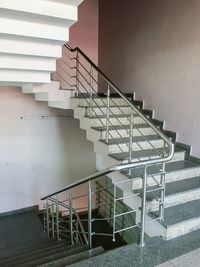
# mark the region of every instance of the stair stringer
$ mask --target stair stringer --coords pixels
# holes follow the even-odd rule
[[[120,161],[118,161],[108,155],[108,148],[106,149],[107,146],[98,140],[100,137],[98,132],[92,129],[91,128],[91,119],[85,116],[85,112],[84,108],[78,107],[79,101],[78,99],[72,98],[71,101],[71,107],[74,111],[74,118],[79,119],[80,128],[86,131],[86,138],[94,144],[94,151],[96,154],[96,170],[100,171],[111,166],[120,164]],[[166,228],[157,221],[153,221],[150,216],[146,215],[146,221],[150,221],[152,222],[147,223],[145,227],[145,232],[149,237],[158,236],[166,236]],[[134,196],[134,201],[130,201],[130,198],[125,198],[123,201],[127,206],[134,210],[137,209],[136,216],[136,225],[140,222],[141,213],[139,208],[141,207],[141,198],[138,196]],[[120,181],[124,181],[128,179],[126,176],[119,172],[115,172],[107,175],[112,181],[112,183],[118,182]],[[117,186],[122,190],[124,196],[130,195],[131,193],[134,195],[132,188],[128,187],[123,183]]]
[[[59,81],[51,81],[50,83],[46,84],[37,84],[39,85],[30,84],[22,86],[22,93],[30,94],[34,94],[35,96],[35,100],[37,101],[41,101],[48,102],[48,106],[51,107],[63,109],[70,109],[71,107],[70,100],[74,93],[72,89],[61,90],[61,86]]]

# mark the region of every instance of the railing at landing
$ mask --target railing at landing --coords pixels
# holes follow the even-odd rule
[[[65,54],[65,61],[62,59],[62,72],[57,73],[61,80],[70,87],[75,88],[75,97],[77,100],[84,101],[89,111],[86,115],[91,119],[96,119],[105,130],[105,142],[108,144],[117,138],[123,138],[119,128],[113,122],[113,116],[124,131],[126,138],[126,148],[117,143],[119,151],[123,153],[126,152],[127,156],[125,163],[110,167],[82,179],[53,193],[41,198],[46,201],[45,226],[48,235],[56,235],[58,239],[62,236],[69,237],[72,243],[87,243],[89,248],[92,249],[92,235],[109,235],[104,233],[94,233],[92,230],[92,223],[99,219],[92,217],[92,210],[96,208],[100,209],[112,203],[112,216],[100,219],[109,221],[112,227],[112,237],[114,242],[116,234],[129,230],[136,227],[140,229],[140,245],[144,247],[144,242],[146,218],[146,197],[147,193],[155,193],[159,192],[159,196],[157,196],[159,208],[159,215],[156,219],[163,220],[164,216],[165,184],[165,163],[173,157],[174,151],[174,145],[154,123],[142,113],[125,94],[118,89],[107,77],[78,47],[74,49],[65,44],[66,49]],[[111,187],[113,191],[113,199],[108,198],[104,203],[97,201],[100,192],[108,190],[107,186],[103,186],[100,190],[96,188],[96,182],[102,180],[106,184],[106,175],[123,171],[127,171],[129,175],[130,179],[119,181],[114,181]],[[117,192],[120,186],[126,185],[126,187],[131,189],[136,168],[141,170],[142,192],[119,197]],[[162,146],[158,148],[149,141],[145,134],[136,122],[136,118],[140,118],[147,127],[150,128],[152,133],[158,137],[161,141]],[[141,196],[141,205],[135,209],[129,210],[123,210],[120,214],[116,208],[119,201],[126,202],[126,199],[133,199]],[[139,222],[126,227],[116,228],[116,221],[121,217],[125,217],[137,212],[141,213]],[[134,140],[135,135],[139,135],[142,139],[151,149],[152,154],[146,155],[145,150],[141,143]],[[83,194],[77,194],[78,188],[88,183],[88,190]],[[81,210],[87,210],[88,214],[87,219],[80,219],[78,213]],[[149,167],[153,166],[157,168],[156,177],[148,172]],[[155,182],[155,187],[150,189],[147,181],[150,176]],[[119,117],[126,117],[129,124],[125,127]],[[81,207],[75,207],[77,199],[86,204]],[[134,157],[138,149],[145,155]],[[117,104],[116,99],[121,99],[122,105]],[[84,223],[87,223],[87,230],[84,230]],[[123,107],[128,108],[128,112],[124,112]],[[137,148],[136,150],[133,144],[135,142]],[[61,68],[60,62],[58,66]]]

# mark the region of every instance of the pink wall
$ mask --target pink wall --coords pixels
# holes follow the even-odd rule
[[[151,109],[155,109],[155,118],[166,121],[166,128],[178,132],[178,140],[192,145],[192,154],[196,156],[200,156],[200,139],[199,135],[200,127],[200,110],[199,106],[200,92],[200,21],[199,16],[200,4],[200,0],[156,0],[152,1],[140,0],[128,0],[124,1],[116,0],[101,0],[99,10],[99,26],[100,30],[99,41],[99,65],[110,78],[125,92],[136,92],[137,99],[145,100],[145,107]]]
[[[69,44],[72,48],[79,47],[94,63],[98,65],[98,39],[99,25],[98,20],[99,22],[99,0],[84,0],[78,9],[78,21],[70,28],[69,39]],[[62,59],[57,61],[57,68],[56,73],[52,74],[52,79],[59,79],[61,83],[61,87],[64,89],[70,89],[68,88],[74,89],[68,84],[75,85],[75,78],[71,78],[64,72],[66,72],[72,76],[76,75],[75,74],[75,69],[71,70],[67,66],[75,67],[77,61],[73,60],[69,60],[68,55],[72,58],[76,58],[76,53],[71,53],[63,46],[63,52]],[[79,59],[84,66],[90,71],[90,67],[84,59],[80,55]],[[80,75],[79,79],[81,80],[81,83],[84,83]],[[84,70],[80,69],[81,72],[85,74]],[[79,89],[84,92],[84,89]]]
[[[98,25],[99,15],[98,17],[99,11],[99,0],[84,0],[82,4],[79,6],[78,13],[78,22],[73,25],[70,29],[69,40],[69,44],[73,47],[79,46],[81,50],[83,50],[97,65],[98,63]]]

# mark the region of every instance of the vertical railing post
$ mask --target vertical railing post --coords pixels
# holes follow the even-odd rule
[[[145,226],[146,212],[146,194],[147,178],[147,166],[144,166],[144,173],[142,179],[143,177],[142,182],[142,197],[141,214],[141,225],[140,242],[140,246],[143,247],[144,245]]]
[[[79,53],[77,50],[76,61],[76,84],[75,97],[78,97],[79,89]]]
[[[54,204],[52,203],[51,215],[52,223],[52,236],[54,239],[55,233],[55,228],[54,230],[55,226],[54,217],[55,216],[54,211]]]
[[[130,118],[130,122],[129,137],[129,162],[133,161],[132,160],[132,152],[133,136],[133,109],[131,109]],[[129,175],[131,175],[131,168],[129,168]]]
[[[89,181],[88,184],[88,248],[91,249],[92,249],[92,194],[91,181]]]
[[[89,96],[89,117],[92,117],[92,108],[93,100],[92,102],[93,98],[93,68],[91,65],[90,76],[90,89],[89,93],[90,91]]]
[[[161,222],[163,219],[164,221],[164,209],[165,193],[165,161],[162,165],[161,180],[161,195],[159,207],[159,214]]]
[[[106,115],[106,142],[110,141],[109,140],[109,128],[110,112],[110,86],[108,83],[107,94],[107,100]]]
[[[113,201],[113,242],[115,242],[115,238],[116,224],[116,185],[114,182],[114,186]]]
[[[57,240],[59,240],[60,239],[59,234],[59,204],[58,195],[56,195],[56,232]]]
[[[49,238],[49,208],[48,197],[46,200],[46,223],[47,235]]]
[[[98,215],[100,215],[100,207],[101,209],[100,204],[100,194],[99,190],[100,188],[98,184],[96,182],[96,192],[97,190],[96,195],[96,202],[98,210]]]
[[[79,232],[78,221],[76,221],[76,243],[80,242],[79,241]],[[78,219],[77,218],[77,220],[78,220]]]
[[[72,200],[73,201],[71,192],[70,191],[69,198],[69,222],[70,226],[69,224],[70,228],[70,242],[71,244],[75,243],[73,241],[73,204]]]

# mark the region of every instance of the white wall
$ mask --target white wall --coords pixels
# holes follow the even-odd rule
[[[100,16],[99,57],[99,65],[112,80],[125,92],[136,92],[137,99],[145,100],[145,108],[154,109],[156,118],[166,121],[166,129],[178,132],[178,140],[192,145],[192,154],[196,156],[200,156],[200,140],[199,136],[200,126],[200,111],[199,107],[200,91],[200,21],[199,16],[200,4],[200,0],[176,0],[172,1],[166,0],[156,0],[152,1],[138,0],[127,0],[125,5],[124,1],[114,0],[100,0]]]
[[[48,108],[46,102],[35,102],[33,95],[22,95],[20,88],[10,87],[4,87],[0,86],[0,123],[1,127],[0,134],[0,182],[1,186],[0,203],[0,212],[16,209],[38,204],[40,197],[41,197],[71,183],[72,182],[92,173],[95,172],[95,157],[91,143],[86,141],[85,132],[79,129],[79,121],[71,118],[61,119],[29,119],[23,120],[19,118],[22,116],[37,116],[46,115],[53,116],[70,114],[71,112]]]

